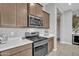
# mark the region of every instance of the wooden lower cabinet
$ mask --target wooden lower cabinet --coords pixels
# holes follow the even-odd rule
[[[11,56],[32,56],[32,48],[28,48],[30,49],[24,50],[22,51]]]
[[[28,44],[26,45],[25,45],[18,47],[7,50],[0,52],[0,55],[3,56],[32,56],[32,44]]]
[[[52,37],[48,39],[48,53],[49,53],[53,50],[54,46],[54,38]]]

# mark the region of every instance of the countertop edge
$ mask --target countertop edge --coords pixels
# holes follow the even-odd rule
[[[13,46],[3,49],[0,50],[0,52],[8,50],[14,48],[19,47],[24,45],[33,43],[33,41],[29,40],[28,41],[30,42],[27,43],[26,41],[26,43]]]

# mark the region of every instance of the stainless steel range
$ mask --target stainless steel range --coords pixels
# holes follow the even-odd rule
[[[43,37],[39,37],[39,33],[37,32],[33,32],[35,33],[25,33],[26,38],[33,41],[33,56],[42,56],[47,55],[48,51],[48,42],[47,38]]]

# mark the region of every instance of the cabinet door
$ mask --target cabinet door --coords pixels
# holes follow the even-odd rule
[[[41,17],[42,17],[42,6],[41,5],[37,3],[35,7],[36,8],[36,12],[35,10],[36,13],[36,16]]]
[[[47,12],[43,11],[43,25],[45,28],[49,28],[49,14]]]
[[[53,38],[49,38],[48,41],[48,52],[51,52],[54,46],[54,43]]]
[[[42,6],[40,4],[36,3],[30,3],[29,6],[29,14],[40,17],[42,17]]]
[[[13,48],[0,52],[0,55],[5,56],[16,56],[19,55],[17,56],[21,55],[19,56],[26,55],[30,55],[28,56],[32,55],[32,44],[30,44],[32,43],[21,46]]]
[[[32,15],[36,16],[36,4],[34,3],[30,3],[29,5],[28,3],[29,9],[29,14]]]
[[[2,7],[0,3],[0,26],[1,24],[1,7]]]
[[[17,27],[23,26],[21,27],[27,26],[27,4],[21,3],[20,3],[16,5],[16,17],[17,15],[16,19]]]
[[[13,55],[11,56],[32,56],[32,48],[30,48],[25,50],[24,50],[20,52]]]
[[[1,19],[1,25],[6,26],[12,26],[10,27],[14,26],[15,28],[16,24],[16,4],[10,3],[2,3],[4,4],[0,4],[0,8],[1,10],[0,11],[1,15],[0,13]]]

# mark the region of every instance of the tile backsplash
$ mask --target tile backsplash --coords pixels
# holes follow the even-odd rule
[[[36,28],[38,29],[34,28],[0,28],[0,34],[4,33],[9,37],[23,37],[25,34],[25,32],[38,32],[43,35],[46,33],[48,33],[48,30],[46,29],[40,29]]]
[[[24,34],[26,30],[27,29],[21,28],[0,28],[0,34],[4,33],[10,37],[23,36],[24,36]]]

